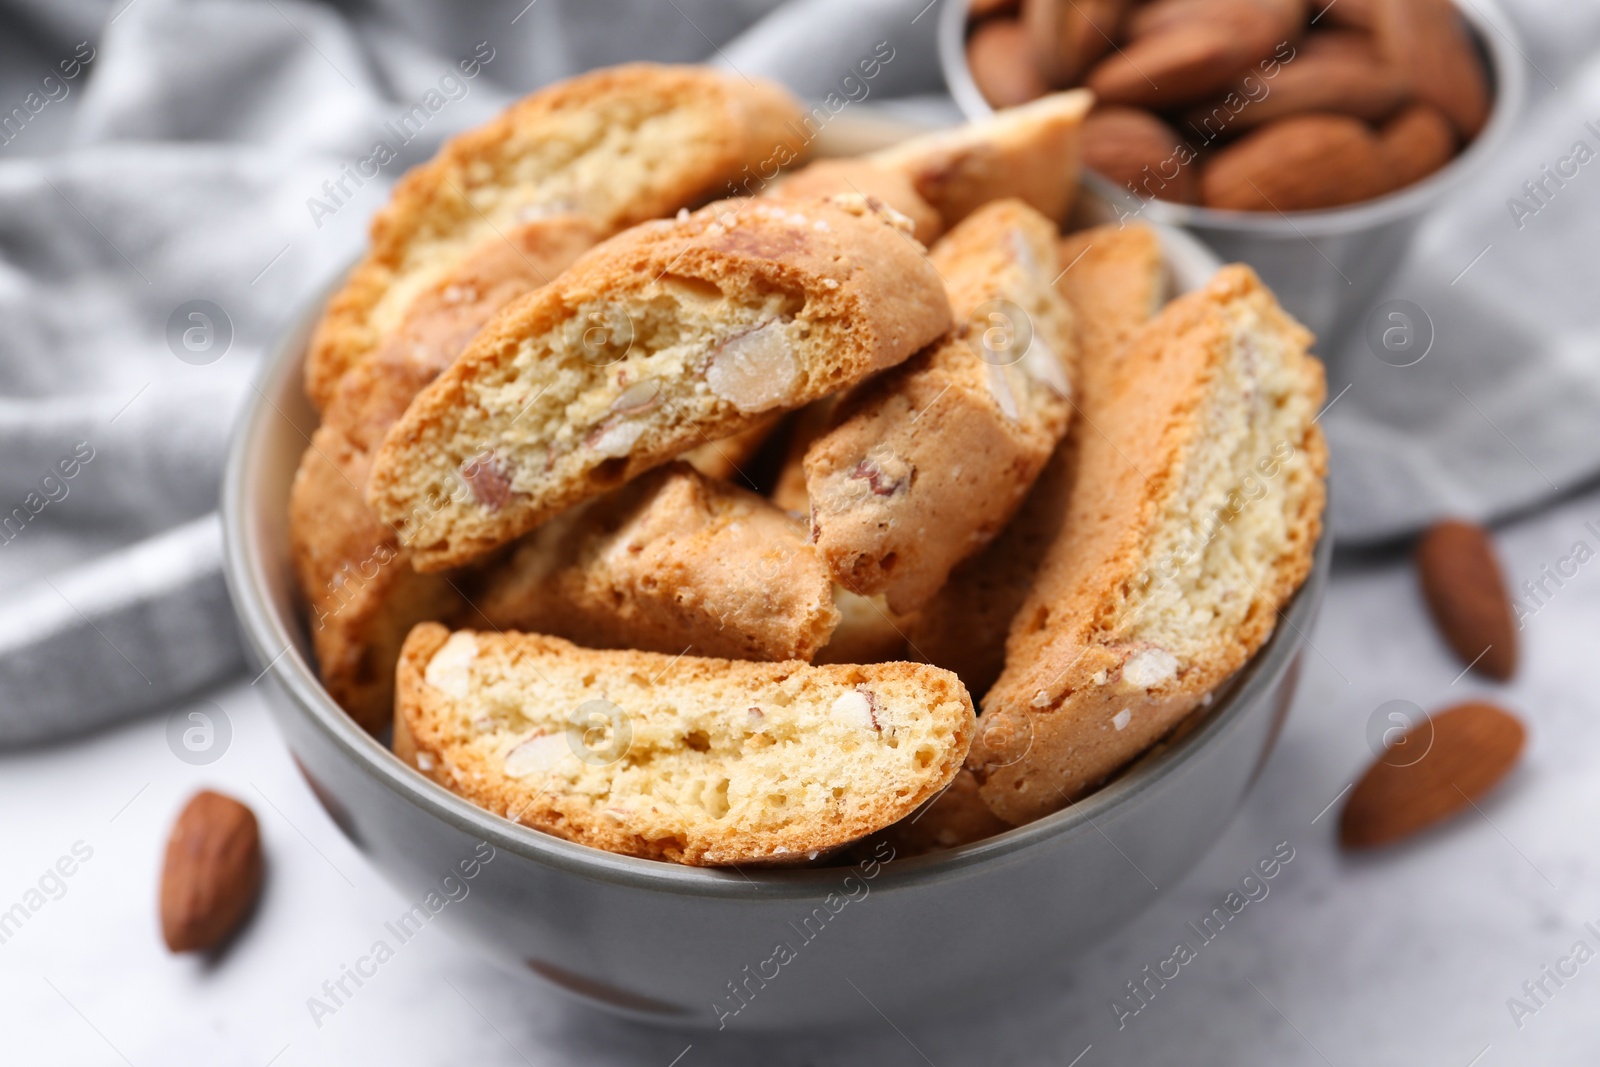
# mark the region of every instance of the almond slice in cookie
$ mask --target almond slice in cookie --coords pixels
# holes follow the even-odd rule
[[[597,71],[548,87],[518,102],[493,121],[450,140],[431,161],[409,172],[371,225],[372,247],[331,302],[311,342],[306,365],[307,392],[320,410],[328,404],[342,375],[382,345],[403,319],[414,298],[491,238],[511,235],[524,223],[555,215],[576,215],[593,224],[603,235],[727,192],[746,169],[787,165],[804,154],[800,106],[776,84],[703,68],[634,64]]]
[[[1019,200],[987,204],[940,240],[929,255],[945,282],[959,324],[954,334],[843,400],[834,427],[807,449],[805,467],[814,541],[838,583],[863,596],[885,593],[890,610],[902,614],[915,611],[942,586],[954,566],[982,549],[1007,524],[1068,426],[1077,343],[1071,309],[1051,285],[1057,273],[1055,225]]]
[[[456,631],[430,623],[413,630],[400,661],[395,753],[443,785],[494,813],[557,836],[616,852],[703,866],[803,860],[892,824],[940,791],[958,772],[974,728],[971,702],[955,676],[935,668],[901,663],[866,667],[752,663],[628,651],[590,651],[549,636]]]
[[[814,201],[724,201],[678,219],[643,224],[595,248],[559,278],[504,311],[445,373],[423,391],[387,437],[369,479],[368,502],[382,518],[399,528],[419,571],[466,563],[561,512],[705,442],[730,436],[902,361],[948,328],[950,311],[940,278],[917,244],[859,195]]]
[[[1272,633],[1282,608],[1307,576],[1321,528],[1326,451],[1315,417],[1325,392],[1322,365],[1307,353],[1311,335],[1285,313],[1249,268],[1230,265],[1201,290],[1176,299],[1130,343],[1109,373],[1083,376],[1082,421],[1096,430],[1078,435],[1062,530],[1042,561],[1030,594],[1011,625],[1003,674],[983,699],[983,729],[969,759],[986,803],[1000,818],[1017,825],[1066,806],[1163,737],[1249,660]]]
[[[804,523],[752,492],[709,479],[679,460],[588,504],[563,514],[522,539],[512,557],[485,574],[473,604],[493,628],[530,631],[564,637],[589,647],[635,649],[741,659],[810,661],[829,638],[839,620],[827,571],[806,539]]]

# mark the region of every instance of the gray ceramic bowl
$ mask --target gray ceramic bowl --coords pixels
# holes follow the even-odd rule
[[[1266,758],[1289,708],[1304,631],[1310,631],[1332,550],[1325,536],[1312,574],[1276,633],[1201,727],[1075,807],[969,847],[920,858],[880,859],[848,868],[737,871],[695,868],[619,856],[550,837],[490,815],[410,769],[340,712],[316,679],[287,549],[286,504],[292,475],[317,419],[302,395],[301,358],[321,300],[307,307],[272,355],[231,447],[224,488],[227,575],[239,620],[282,733],[313,791],[351,840],[412,901],[443,885],[448,902],[436,922],[518,969],[532,970],[591,1003],[665,1024],[766,1028],[854,1022],[877,1016],[909,1017],[982,990],[998,992],[1127,923],[1196,862],[1227,824]],[[1217,261],[1190,237],[1171,230],[1162,233],[1176,290],[1193,289],[1210,276]]]
[[[1474,33],[1489,70],[1495,101],[1485,129],[1456,160],[1425,180],[1377,199],[1333,210],[1279,214],[1227,211],[1139,198],[1096,174],[1086,174],[1085,183],[1129,214],[1153,222],[1188,227],[1228,262],[1248,262],[1276,292],[1283,305],[1318,336],[1324,356],[1335,353],[1393,268],[1400,262],[1426,212],[1439,204],[1449,191],[1502,151],[1522,108],[1525,92],[1525,62],[1514,26],[1495,0],[1468,0],[1457,5]],[[976,119],[994,113],[973,80],[965,58],[965,29],[971,0],[949,0],[941,11],[938,30],[941,65],[951,94],[966,117]]]

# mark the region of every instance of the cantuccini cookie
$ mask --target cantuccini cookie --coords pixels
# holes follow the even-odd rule
[[[814,540],[838,583],[861,595],[886,594],[888,607],[900,615],[917,610],[943,585],[952,568],[984,547],[1008,522],[1069,424],[1076,341],[1071,309],[1052,286],[1056,273],[1056,233],[1053,223],[1018,200],[1005,200],[982,207],[938,242],[929,256],[944,280],[958,324],[956,331],[909,362],[855,391],[840,403],[835,426],[810,446],[804,461]]]
[[[634,64],[593,72],[533,93],[491,122],[451,139],[431,161],[408,172],[371,225],[371,249],[331,300],[313,338],[306,362],[307,391],[317,409],[325,407],[344,373],[378,348],[400,323],[417,294],[483,250],[497,255],[496,237],[516,242],[521,226],[549,215],[577,215],[607,234],[722,194],[747,166],[786,165],[805,154],[798,104],[775,84],[703,68]]]
[[[1042,558],[1060,534],[1076,466],[1074,452],[1079,437],[1096,431],[1088,422],[1076,421],[1005,530],[981,553],[957,567],[936,596],[906,627],[909,656],[956,671],[976,700],[982,698],[1002,670],[1009,626],[1029,593]],[[1138,224],[1102,226],[1066,235],[1058,244],[1062,270],[1055,285],[1074,310],[1079,346],[1078,379],[1089,392],[1093,381],[1114,366],[1124,346],[1158,311],[1166,296],[1166,269],[1157,234],[1149,226]]]
[[[586,650],[554,637],[517,633],[489,634],[425,623],[414,629],[401,656],[394,742],[396,754],[434,780],[492,812],[542,831],[615,852],[700,865],[801,861],[888,826],[937,793],[959,770],[974,727],[971,703],[956,677],[937,668],[903,663],[866,667],[741,662],[630,651]]]
[[[580,218],[561,216],[531,222],[519,230],[516,243],[494,237],[492,249],[457,267],[417,294],[399,325],[374,354],[343,376],[302,459],[290,492],[290,547],[298,581],[312,611],[312,638],[323,683],[338,704],[367,729],[377,731],[391,719],[395,665],[401,641],[417,621],[451,618],[464,606],[455,584],[441,575],[417,575],[394,529],[367,507],[364,494],[372,453],[418,391],[444,368],[499,307],[564,269],[598,239],[593,226]]]
[[[1084,418],[1100,431],[1078,437],[1075,475],[1061,535],[1048,551],[1029,596],[1011,625],[1003,674],[985,696],[982,728],[968,762],[991,811],[1015,825],[1065,807],[1160,739],[1249,660],[1271,633],[1279,611],[1309,573],[1322,518],[1326,448],[1314,419],[1325,392],[1321,364],[1307,352],[1312,336],[1286,314],[1249,268],[1230,265],[1203,289],[1177,299],[1135,337],[1109,374],[1084,381]]]
[[[384,441],[368,483],[368,501],[384,519],[400,528],[418,569],[434,570],[467,562],[550,518],[708,440],[733,436],[778,411],[799,407],[902,361],[947,329],[951,310],[938,274],[890,214],[853,195],[815,201],[725,201],[673,220],[644,223],[599,245],[553,282],[511,305],[477,336],[464,354],[420,394]]]
[[[1076,192],[1081,161],[1080,134],[1083,121],[1093,102],[1093,95],[1082,89],[1052,94],[961,127],[918,136],[865,157],[872,163],[905,174],[923,199],[938,211],[946,228],[952,227],[989,201],[1006,198],[1019,198],[1058,224],[1065,222]]]
[[[521,539],[509,559],[486,570],[473,601],[483,620],[496,629],[532,631],[563,637],[592,648],[623,648],[739,659],[810,661],[828,640],[839,620],[827,572],[806,540],[804,523],[748,490],[706,478],[679,460],[646,474],[618,490],[562,514]]]

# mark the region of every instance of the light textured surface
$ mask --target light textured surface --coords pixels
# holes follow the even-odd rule
[[[78,839],[94,848],[94,858],[0,952],[0,995],[7,1007],[7,1057],[19,1063],[54,1061],[124,1067],[91,1024],[133,1063],[206,1062],[261,1066],[287,1047],[274,1066],[473,1061],[486,1067],[665,1066],[692,1044],[677,1067],[927,1066],[1006,1063],[1065,1066],[1092,1044],[1077,1067],[1139,1067],[1168,1062],[1313,1065],[1358,1065],[1466,1064],[1490,1045],[1477,1067],[1585,1067],[1593,1061],[1592,962],[1518,1031],[1504,1003],[1600,920],[1600,881],[1587,828],[1600,818],[1600,730],[1590,664],[1600,604],[1600,573],[1590,564],[1526,624],[1527,659],[1516,683],[1497,687],[1466,675],[1431,629],[1408,562],[1395,557],[1361,564],[1341,559],[1320,622],[1308,635],[1301,689],[1277,750],[1237,819],[1204,862],[1125,931],[1035,980],[1022,995],[918,1018],[875,1019],[853,1034],[813,1033],[767,1041],[738,1034],[653,1032],[581,1007],[533,978],[508,976],[433,928],[406,945],[348,1007],[316,1028],[304,1001],[360,954],[410,902],[377,877],[316,804],[293,767],[257,695],[245,682],[205,694],[231,715],[235,740],[221,761],[196,769],[177,762],[165,746],[163,714],[84,741],[0,757],[0,811],[30,813],[10,823],[0,873],[7,907]],[[1430,709],[1471,696],[1498,700],[1525,717],[1531,732],[1523,766],[1475,812],[1405,848],[1351,860],[1334,851],[1337,808],[1316,817],[1371,759],[1364,726],[1379,704],[1403,697]],[[262,910],[220,966],[166,956],[153,908],[160,853],[170,821],[190,792],[207,785],[246,799],[259,815],[270,868]],[[1120,1033],[1109,1003],[1281,841],[1295,848],[1295,859],[1213,944]],[[1502,531],[1498,545],[1514,585],[1566,553],[1600,516],[1599,491]],[[171,711],[215,710],[199,700]],[[1104,862],[1125,862],[1107,844]]]

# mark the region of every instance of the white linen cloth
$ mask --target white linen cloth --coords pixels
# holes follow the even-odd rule
[[[243,666],[221,577],[215,502],[227,437],[266,347],[292,314],[359,251],[367,222],[395,178],[452,133],[486,119],[517,94],[592,66],[632,59],[711,62],[779,78],[809,97],[826,95],[879,40],[896,51],[870,89],[870,105],[940,91],[933,41],[939,2],[866,0],[671,0],[667,3],[381,0],[359,7],[292,0],[3,0],[0,22],[0,585],[9,594],[0,623],[0,745],[39,742],[159,706]],[[1391,369],[1360,349],[1337,354],[1326,423],[1335,448],[1337,533],[1351,541],[1393,538],[1446,511],[1493,519],[1562,494],[1600,470],[1600,355],[1586,269],[1600,236],[1600,163],[1588,165],[1518,229],[1504,202],[1583,137],[1600,146],[1583,123],[1600,117],[1600,63],[1584,59],[1600,35],[1600,9],[1526,0],[1512,11],[1526,38],[1534,112],[1501,159],[1436,214],[1386,291],[1427,307],[1440,333],[1433,353],[1415,368]],[[435,91],[443,103],[376,181],[338,190],[342,167],[369,155],[386,122]],[[1486,243],[1494,246],[1456,285],[1451,280]],[[83,453],[70,479],[60,465]]]

